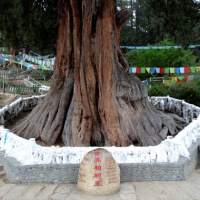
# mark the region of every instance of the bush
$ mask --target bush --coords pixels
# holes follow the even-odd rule
[[[193,104],[197,106],[200,106],[200,80],[195,80],[197,81],[192,81],[184,83],[179,83],[170,87],[169,90],[169,96],[179,99],[185,100],[187,102]]]
[[[169,95],[169,91],[167,86],[165,86],[162,84],[155,84],[151,85],[148,89],[148,95],[151,96],[165,96]]]
[[[183,83],[178,83],[169,87],[164,86],[163,84],[159,84],[151,85],[152,86],[148,88],[148,95],[151,96],[165,96],[169,95],[169,96],[177,99],[184,100],[189,103],[193,104],[197,106],[200,106],[200,80],[196,80],[192,81]]]
[[[167,49],[152,49],[152,48],[145,50],[132,50],[128,52],[125,56],[130,66],[150,67],[176,67],[185,66],[189,65],[190,66],[194,65],[196,61],[196,57],[191,54],[193,54],[191,50],[187,49],[188,50],[182,49],[176,49],[172,47],[173,48]],[[173,45],[169,42],[168,45],[166,41],[164,43],[162,42],[156,45],[159,46],[169,46]]]

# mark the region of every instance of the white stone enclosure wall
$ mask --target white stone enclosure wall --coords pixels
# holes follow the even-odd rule
[[[189,104],[184,101],[172,98],[168,96],[166,97],[152,97],[148,99],[158,108],[156,109],[168,110],[184,117],[188,124],[187,126],[174,137],[169,137],[156,146],[142,147],[137,147],[132,145],[128,147],[102,147],[109,151],[118,163],[161,163],[174,162],[178,161],[181,156],[183,156],[190,159],[190,155],[188,150],[191,146],[200,136],[200,108],[191,104]],[[98,147],[61,147],[57,146],[45,147],[36,144],[35,139],[26,140],[18,136],[1,126],[0,129],[0,151],[5,151],[5,156],[13,157],[23,165],[48,164],[57,164],[80,163],[86,154],[86,153]],[[0,110],[0,118],[3,120],[5,112],[14,112],[17,114],[23,110],[23,106],[27,106],[27,104],[35,102],[40,102],[45,96],[34,96],[27,98],[21,98]]]

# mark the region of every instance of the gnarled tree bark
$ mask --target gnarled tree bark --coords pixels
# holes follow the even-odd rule
[[[148,145],[155,145],[160,143],[162,139],[158,133],[166,126],[170,132],[176,132],[176,125],[173,120],[156,109],[148,101],[148,96],[145,85],[137,78],[128,73],[128,65],[123,56],[119,47],[119,41],[120,31],[123,24],[130,15],[129,10],[116,11],[116,0],[60,0],[59,5],[59,30],[57,44],[57,51],[55,68],[52,87],[41,104],[36,107],[24,122],[14,129],[15,133],[25,138],[40,138],[48,144],[54,144],[60,135],[66,146],[126,146],[131,144]]]

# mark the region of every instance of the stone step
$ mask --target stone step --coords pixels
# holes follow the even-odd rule
[[[0,173],[3,169],[3,166],[4,165],[0,164]]]
[[[6,174],[7,173],[3,170],[4,171],[0,171],[0,178],[4,178]]]

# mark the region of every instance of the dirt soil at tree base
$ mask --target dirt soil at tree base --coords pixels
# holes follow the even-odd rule
[[[2,93],[0,93],[0,108],[4,107],[4,106],[8,105],[20,97],[20,95],[16,94]]]
[[[0,93],[0,108],[4,108],[3,107],[10,104],[16,100],[21,97],[26,97],[28,96],[23,96],[18,94],[2,93]],[[13,121],[14,122],[9,121],[4,125],[5,127],[11,130],[15,126],[21,122],[30,112],[30,111],[28,112],[22,112],[16,117],[15,118]]]
[[[0,93],[0,108],[4,107],[4,106],[8,105],[16,100],[21,97],[27,97],[27,95],[22,95],[6,93]],[[10,130],[11,130],[16,126],[25,120],[26,116],[28,116],[29,115],[31,111],[24,111],[20,113],[19,113],[17,117],[13,118],[12,121],[7,121],[4,126]],[[55,145],[61,146],[65,146],[64,145],[61,140],[62,139],[58,139]],[[49,146],[42,141],[40,140],[36,140],[37,144],[44,146]]]

